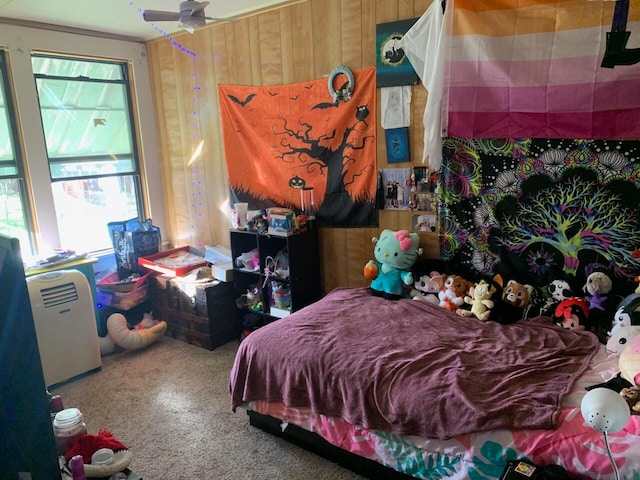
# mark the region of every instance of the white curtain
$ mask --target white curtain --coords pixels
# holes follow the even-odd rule
[[[428,96],[423,120],[424,128],[424,148],[422,160],[423,164],[427,164],[431,170],[439,170],[442,159],[442,137],[446,135],[446,116],[442,114],[444,94],[444,74],[446,19],[442,1],[434,0],[422,17],[406,32],[402,40],[402,44],[405,54],[420,78],[423,85],[428,92]],[[446,11],[452,11],[453,1],[449,0]]]

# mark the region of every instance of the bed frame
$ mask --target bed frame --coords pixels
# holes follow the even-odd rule
[[[331,444],[319,435],[290,423],[283,432],[281,425],[282,421],[271,416],[261,414],[248,409],[249,421],[251,425],[273,435],[286,440],[304,449],[329,460],[370,480],[378,480],[382,478],[386,480],[415,480],[414,477],[396,471],[379,463],[339,448]]]

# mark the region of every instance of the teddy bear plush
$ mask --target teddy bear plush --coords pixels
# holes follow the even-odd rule
[[[456,311],[459,315],[467,317],[473,316],[483,321],[490,319],[491,311],[495,304],[492,298],[497,292],[496,286],[489,283],[483,279],[474,284],[470,291],[471,296],[464,296],[464,303],[472,306],[470,310],[462,309],[457,309]]]
[[[395,231],[384,229],[379,238],[374,237],[371,241],[375,244],[374,251],[375,260],[371,260],[364,266],[364,275],[367,280],[371,280],[370,289],[370,294],[392,300],[396,300],[402,298],[404,294],[404,287],[412,285],[414,281],[411,269],[418,256],[422,254],[422,250],[419,246],[419,235],[405,230]]]
[[[473,284],[459,275],[448,275],[438,295],[439,299],[439,306],[452,311],[455,311],[464,304],[464,298],[468,293]]]
[[[636,386],[624,388],[620,391],[620,394],[626,401],[630,408],[630,413],[633,415],[640,415],[640,387]]]
[[[605,312],[607,309],[607,305],[608,295],[612,288],[612,280],[605,272],[597,271],[592,273],[587,277],[585,285],[583,287],[583,293],[585,293],[585,299],[588,303],[590,311],[597,310]]]

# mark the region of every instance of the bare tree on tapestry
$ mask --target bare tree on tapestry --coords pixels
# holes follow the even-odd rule
[[[304,177],[314,176],[318,173],[326,179],[325,199],[331,199],[322,203],[317,213],[318,218],[331,218],[334,226],[342,224],[340,212],[353,212],[354,200],[347,189],[359,176],[371,173],[372,165],[362,161],[357,152],[365,148],[367,141],[374,143],[376,138],[372,135],[358,136],[352,135],[359,123],[364,122],[369,113],[368,106],[357,106],[353,124],[347,127],[341,135],[334,129],[316,137],[311,136],[312,126],[299,119],[297,128],[288,125],[286,118],[280,117],[283,122],[282,130],[273,129],[279,140],[280,160],[285,163],[294,165],[301,173],[291,178],[295,187],[307,185]],[[372,198],[360,198],[355,201],[372,201]],[[336,139],[341,140],[337,145],[332,141]],[[332,108],[330,107],[314,106],[313,108]],[[333,148],[327,144],[335,145]]]
[[[257,209],[278,206],[301,210],[301,188],[313,187],[317,211],[315,217],[319,226],[376,226],[378,221],[375,206],[377,172],[375,167],[376,149],[376,109],[375,68],[356,71],[353,79],[345,83],[342,78],[336,81],[338,92],[350,91],[345,98],[333,98],[325,79],[295,84],[265,87],[219,85],[220,110],[223,121],[226,160],[232,198],[249,203],[251,209]]]

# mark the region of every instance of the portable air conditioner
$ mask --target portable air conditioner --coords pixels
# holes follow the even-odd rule
[[[28,277],[27,282],[45,383],[49,386],[68,380],[78,375],[101,368],[101,360],[95,313],[90,285],[84,274],[76,270],[58,270]]]

